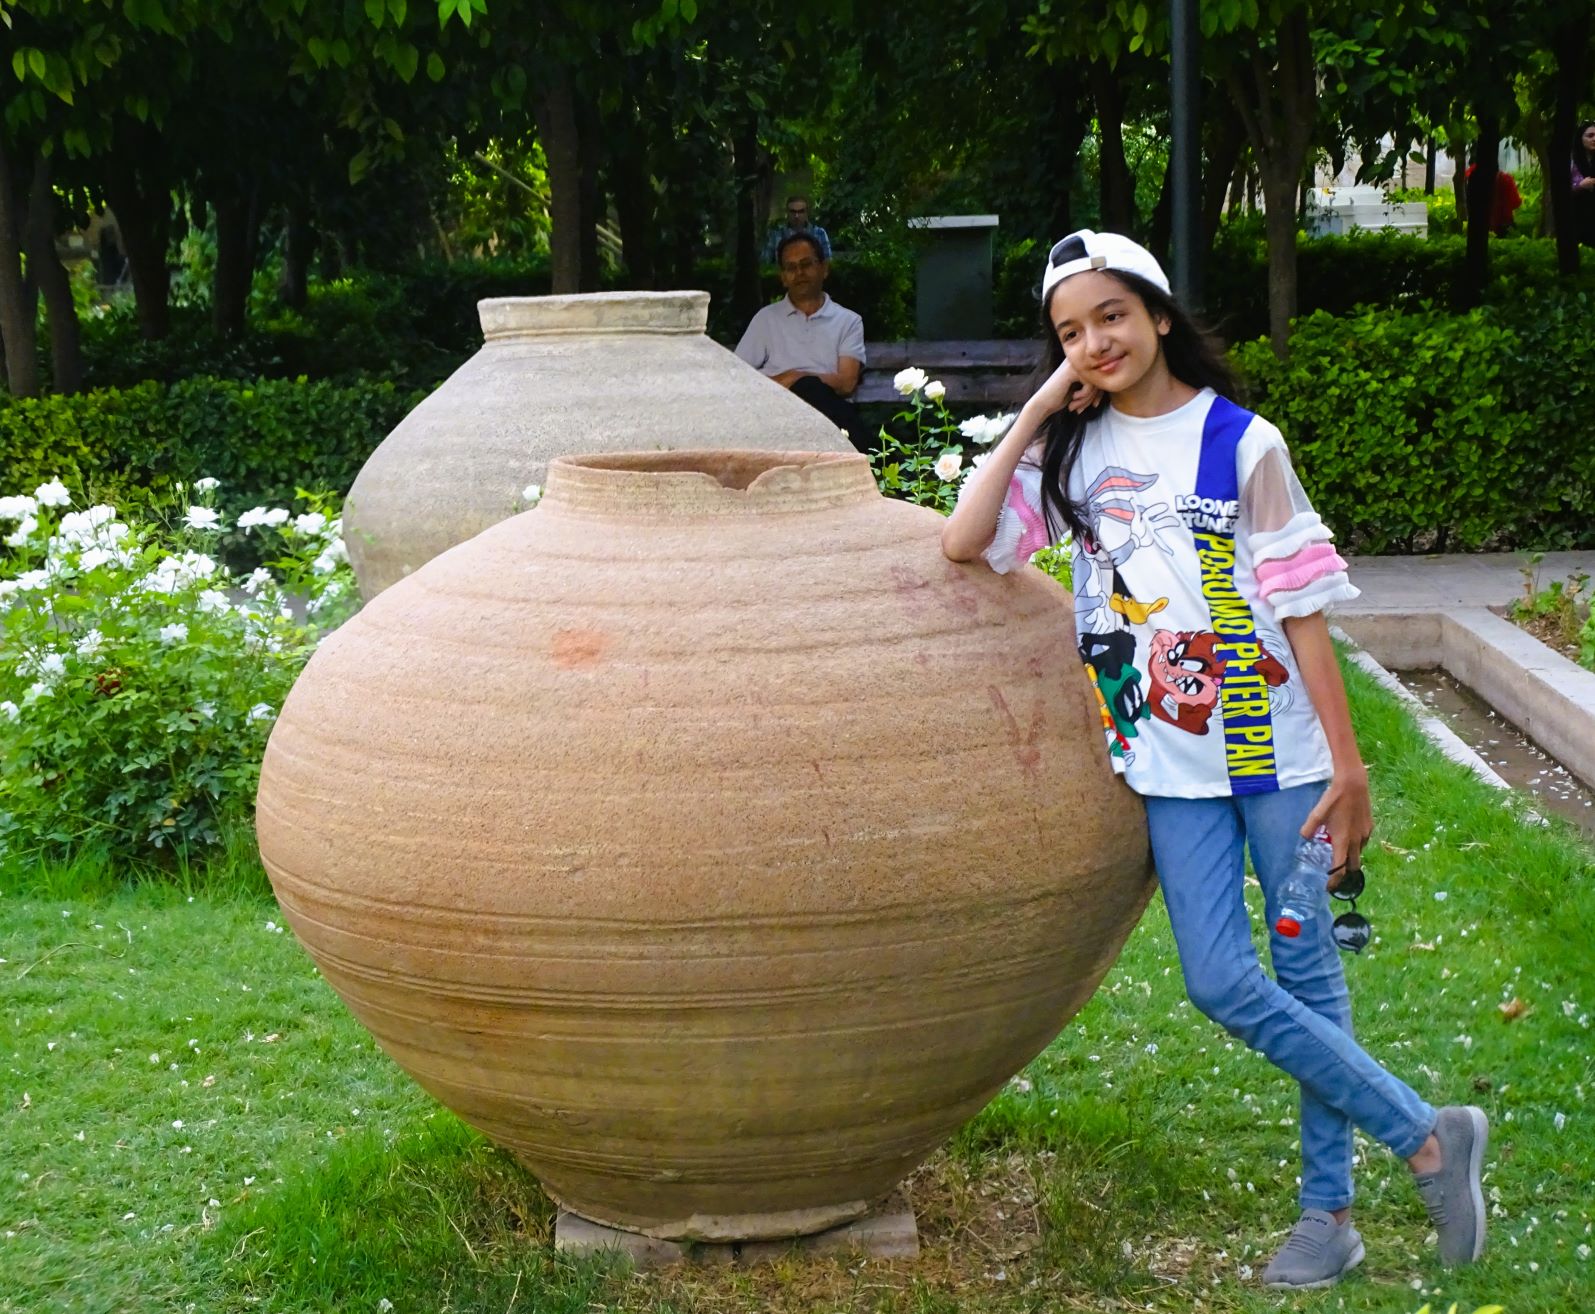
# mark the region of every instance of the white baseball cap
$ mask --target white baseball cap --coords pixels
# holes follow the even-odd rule
[[[1159,262],[1148,250],[1122,235],[1081,229],[1063,238],[1051,249],[1042,282],[1041,294],[1043,301],[1057,283],[1076,274],[1096,270],[1115,270],[1138,276],[1153,284],[1166,294],[1171,294],[1169,281]]]

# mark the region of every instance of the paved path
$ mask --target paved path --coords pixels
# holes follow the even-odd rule
[[[1530,564],[1526,553],[1454,554],[1430,556],[1355,556],[1349,559],[1351,581],[1362,590],[1362,598],[1335,608],[1338,615],[1397,611],[1448,610],[1460,607],[1494,607],[1506,605],[1524,589],[1523,569]],[[1595,578],[1595,551],[1547,553],[1538,568],[1539,588],[1545,588],[1554,580],[1564,580],[1577,569]]]

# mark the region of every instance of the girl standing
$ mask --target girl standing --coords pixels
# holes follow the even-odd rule
[[[1479,1180],[1488,1124],[1476,1107],[1433,1108],[1363,1051],[1352,1037],[1348,994],[1329,924],[1327,897],[1300,939],[1271,936],[1274,980],[1265,975],[1253,947],[1244,899],[1244,852],[1249,850],[1273,926],[1298,842],[1325,826],[1333,838],[1333,882],[1357,864],[1372,825],[1367,773],[1359,755],[1323,609],[1356,596],[1328,529],[1306,500],[1277,427],[1228,401],[1231,383],[1222,357],[1172,299],[1166,276],[1152,254],[1123,236],[1081,230],[1058,242],[1049,255],[1041,287],[1051,374],[966,486],[942,534],[944,554],[1007,573],[1068,530],[1071,536],[1076,625],[1081,656],[1099,694],[1113,764],[1145,801],[1151,844],[1190,999],[1201,1010],[1301,1083],[1302,1217],[1262,1277],[1270,1287],[1329,1286],[1363,1259],[1363,1245],[1349,1218],[1354,1124],[1407,1160],[1438,1233],[1441,1258],[1449,1264],[1471,1262],[1483,1249],[1485,1214]]]

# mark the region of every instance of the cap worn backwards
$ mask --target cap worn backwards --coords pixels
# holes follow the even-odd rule
[[[1059,282],[1076,274],[1096,270],[1118,271],[1138,276],[1151,283],[1166,294],[1170,294],[1170,283],[1160,264],[1148,250],[1128,238],[1112,233],[1099,233],[1083,228],[1063,238],[1051,249],[1043,276],[1041,293],[1043,300]]]

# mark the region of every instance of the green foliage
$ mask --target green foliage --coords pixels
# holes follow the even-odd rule
[[[123,519],[110,503],[71,509],[68,490],[58,479],[7,499],[0,516],[20,523],[8,535],[0,575],[0,865],[89,852],[132,864],[203,851],[250,817],[265,738],[289,688],[326,628],[352,607],[355,593],[336,518],[326,515],[320,498],[303,515],[257,507],[246,523],[274,541],[272,567],[238,579],[211,555],[224,520],[210,503],[216,480],[204,479],[197,502],[178,501]],[[303,622],[288,606],[289,594],[306,602]]]
[[[186,378],[168,386],[152,383],[75,395],[12,400],[0,406],[0,466],[14,485],[26,488],[60,474],[93,500],[144,505],[164,500],[177,486],[208,475],[223,480],[217,504],[228,521],[259,501],[287,504],[301,486],[346,492],[370,452],[424,395],[370,379],[353,382],[266,380],[249,383],[213,378]],[[229,550],[243,543],[231,532],[221,542]]]
[[[1522,572],[1524,582],[1522,594],[1511,603],[1507,613],[1513,621],[1539,632],[1543,629],[1566,649],[1576,650],[1578,662],[1595,671],[1595,613],[1592,609],[1589,588],[1589,574],[1575,570],[1566,581],[1555,580],[1540,588],[1540,569],[1544,554],[1537,552],[1531,555],[1529,564]]]
[[[1346,236],[1298,237],[1299,311],[1302,316],[1320,310],[1339,315],[1365,305],[1414,309],[1427,303],[1450,306],[1463,276],[1466,238],[1458,234],[1422,238],[1394,232],[1357,231]],[[1267,331],[1268,264],[1258,225],[1245,219],[1221,230],[1208,268],[1206,301],[1211,319],[1231,342],[1257,337]],[[1555,244],[1542,238],[1491,242],[1492,281],[1484,291],[1486,304],[1511,305],[1561,288],[1595,293],[1595,262],[1587,261],[1572,281],[1557,271]]]
[[[1412,310],[1365,309],[1339,317],[1320,311],[1298,321],[1287,359],[1277,360],[1264,342],[1245,343],[1232,352],[1249,404],[1278,425],[1288,440],[1313,503],[1346,544],[1362,552],[1576,547],[1595,543],[1595,454],[1587,439],[1587,418],[1595,404],[1595,379],[1567,365],[1587,351],[1587,327],[1595,299],[1586,293],[1548,291],[1514,306],[1487,306],[1462,316],[1425,308]]]

